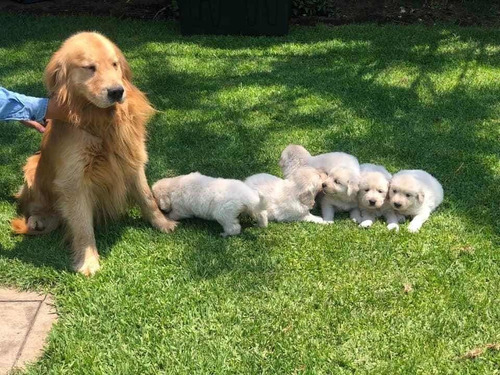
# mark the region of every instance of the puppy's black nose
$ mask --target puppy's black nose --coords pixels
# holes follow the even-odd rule
[[[116,102],[121,100],[123,96],[124,90],[125,89],[121,86],[117,86],[108,89],[108,97],[111,101]]]
[[[322,183],[322,188],[326,188],[327,186],[327,184],[326,183]]]
[[[372,206],[374,206],[376,203],[377,202],[373,200],[369,200],[369,204]]]
[[[399,203],[394,203],[395,208],[400,208],[401,206],[401,204]]]

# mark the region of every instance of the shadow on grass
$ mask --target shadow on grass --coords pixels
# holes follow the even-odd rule
[[[71,271],[72,260],[70,244],[64,240],[64,229],[60,228],[50,234],[39,236],[26,236],[9,249],[0,248],[0,258],[21,260],[22,262],[31,264],[37,267],[50,267],[58,271]],[[95,233],[96,245],[101,258],[106,258],[117,241],[119,241],[124,231],[129,228],[146,228],[149,224],[143,220],[130,217],[124,217],[122,219],[110,224],[96,228]]]
[[[183,220],[180,224],[179,233],[174,234],[173,242],[177,235],[184,237],[184,243],[188,244],[189,250],[182,253],[182,261],[192,280],[199,281],[210,279],[219,279],[226,283],[231,284],[232,289],[238,289],[249,291],[272,285],[276,275],[276,267],[266,245],[265,233],[266,229],[256,228],[254,223],[243,217],[241,221],[242,227],[242,233],[238,236],[225,238],[221,237],[222,227],[216,223],[197,219]],[[182,232],[184,228],[190,228],[187,239]]]
[[[498,31],[436,28],[358,27],[296,29],[287,38],[180,37],[174,32],[165,32],[163,24],[77,18],[70,30],[60,31],[57,18],[49,18],[57,26],[52,28],[37,25],[34,30],[25,30],[25,39],[1,37],[8,49],[28,43],[55,48],[66,36],[79,30],[93,28],[111,37],[124,51],[138,74],[138,83],[160,111],[173,110],[186,113],[186,117],[169,119],[167,114],[158,116],[151,124],[148,146],[151,161],[148,171],[151,181],[169,175],[188,173],[195,170],[214,176],[242,178],[254,173],[275,170],[281,149],[291,142],[303,143],[313,153],[341,150],[352,153],[363,162],[385,163],[392,172],[401,169],[426,169],[443,183],[446,197],[444,207],[453,210],[479,228],[487,227],[500,234],[500,224],[496,217],[499,201],[497,192],[499,143],[492,135],[493,126],[483,124],[498,116],[499,85],[492,83],[471,85],[479,66],[497,69],[500,65],[498,47]],[[193,270],[193,277],[209,278],[231,270],[239,262],[232,259],[231,242],[215,241],[219,249],[201,239],[186,258]],[[0,199],[8,199],[26,156],[36,149],[33,141],[21,142],[12,139],[28,139],[27,131],[10,128],[11,136],[0,136],[0,159],[7,164],[2,173]],[[32,252],[45,247],[42,239],[25,239],[9,256],[44,266],[43,256]],[[179,48],[169,51],[169,43],[181,45],[187,56],[200,65],[214,63],[218,71],[182,70],[171,65],[174,60],[183,56]],[[245,103],[245,93],[238,97],[238,86],[269,90],[270,94],[254,103]],[[104,257],[120,236],[124,221],[114,224],[113,234],[99,248]],[[234,68],[251,62],[262,64],[262,69],[251,69],[246,73]],[[20,84],[12,89],[40,92],[39,85]],[[1,79],[22,69],[12,65],[0,74]],[[307,110],[301,103],[306,98],[320,103]],[[232,90],[236,93],[231,101],[225,101],[219,96]],[[47,259],[54,259],[62,247],[47,254]],[[43,50],[40,55],[47,61],[52,51]],[[352,124],[353,118],[364,123],[359,129]],[[66,262],[46,261],[58,268]],[[289,138],[288,133],[302,134],[302,138]],[[439,85],[435,84],[441,74],[447,78]],[[398,72],[390,81],[385,75]],[[275,149],[268,150],[270,142]]]
[[[269,62],[264,58],[273,58],[272,52],[254,58],[268,65],[264,71],[243,74],[232,71],[232,66],[245,63],[253,57],[245,48],[259,46],[265,49],[272,46],[283,47],[286,41],[282,39],[253,39],[247,44],[247,39],[201,38],[187,42],[216,50],[228,50],[233,54],[222,57],[227,60],[220,76],[210,77],[200,74],[168,71],[160,75],[156,68],[165,58],[161,52],[146,52],[144,58],[151,62],[143,71],[145,86],[156,92],[170,92],[172,106],[180,110],[204,112],[210,115],[168,128],[156,122],[153,126],[150,152],[152,160],[165,159],[173,171],[184,173],[198,169],[218,176],[222,170],[229,176],[243,178],[250,174],[269,170],[271,160],[259,158],[259,153],[267,147],[267,141],[287,131],[315,130],[318,138],[309,137],[306,145],[313,153],[341,150],[354,154],[363,162],[376,162],[385,164],[394,172],[400,169],[426,169],[443,183],[447,198],[445,205],[477,225],[491,227],[496,233],[500,233],[496,212],[499,201],[495,192],[498,181],[495,158],[500,154],[500,146],[494,135],[494,126],[483,123],[498,116],[498,101],[500,86],[493,84],[474,87],[472,81],[479,67],[499,68],[500,62],[498,50],[486,47],[497,44],[496,35],[483,33],[477,40],[463,30],[419,29],[420,33],[394,28],[391,32],[361,28],[339,28],[331,33],[332,39],[338,40],[340,44],[318,48],[319,52],[311,52],[283,54]],[[239,86],[251,85],[263,89],[275,86],[284,88],[282,92],[255,105],[232,107],[216,98],[219,93]],[[335,109],[316,108],[312,113],[298,114],[297,103],[305,97],[317,98],[326,103],[339,103],[356,118],[367,122],[366,129],[353,129],[339,111],[337,124]],[[289,37],[295,43],[319,45],[328,41],[323,34],[301,32]],[[222,107],[228,127],[226,133],[213,133],[207,125],[218,120]],[[254,113],[265,114],[275,122],[261,126],[247,126]],[[384,74],[396,69],[403,71],[398,81],[388,84],[383,78]],[[453,82],[441,82],[445,89],[436,83],[436,76],[455,70]],[[174,90],[184,91],[187,95],[176,97]],[[209,57],[201,56],[198,60],[204,64]],[[274,151],[277,161],[281,149]]]

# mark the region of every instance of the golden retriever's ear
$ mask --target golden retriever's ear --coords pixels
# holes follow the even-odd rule
[[[119,48],[115,46],[115,49],[119,62],[123,77],[125,79],[128,81],[132,81],[132,72],[130,67],[125,57]]]
[[[45,70],[44,76],[45,84],[50,95],[54,94],[57,90],[65,84],[67,77],[67,69],[65,64],[59,52],[56,52],[52,57],[47,66]]]

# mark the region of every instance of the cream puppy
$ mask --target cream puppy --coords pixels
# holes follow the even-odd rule
[[[293,171],[299,166],[304,165],[310,166],[327,173],[328,177],[326,184],[320,199],[323,220],[328,223],[333,223],[334,219],[335,211],[351,211],[357,207],[357,197],[360,172],[359,162],[354,156],[341,152],[335,152],[312,156],[304,147],[297,145],[289,145],[282,153],[280,161],[280,165],[286,178]]]
[[[384,216],[387,222],[387,228],[390,230],[399,230],[398,219],[404,220],[403,216],[399,217],[394,211],[388,201],[388,196],[389,184],[392,176],[383,166],[366,163],[360,165],[360,175],[359,190],[357,198],[358,204],[358,208],[354,209],[351,216],[355,222],[359,223],[361,227],[369,228],[378,217]]]
[[[272,175],[263,173],[251,176],[246,179],[245,183],[254,189],[258,190],[260,194],[265,198],[267,206],[267,220],[280,222],[303,221],[323,223],[323,218],[310,214],[310,210],[314,207],[316,195],[325,187],[326,174],[319,171],[311,167],[297,167],[285,180]]]
[[[443,199],[443,190],[441,184],[430,174],[422,170],[402,170],[394,175],[390,183],[389,197],[390,203],[396,212],[405,216],[414,217],[407,228],[411,232],[418,232],[422,225],[428,219],[430,215],[441,203]]]
[[[286,178],[298,168],[305,165],[307,161],[312,157],[310,153],[301,145],[295,145],[291,144],[286,147],[282,152],[279,164],[285,177]]]
[[[266,206],[265,201],[258,192],[239,180],[208,177],[197,172],[188,174],[172,178],[167,178],[157,181],[152,188],[153,194],[161,210],[167,213],[172,220],[196,217],[208,220],[217,220],[223,227],[224,231],[221,236],[239,235],[241,231],[241,226],[237,217],[242,213],[247,213],[258,221],[258,226],[267,227]]]

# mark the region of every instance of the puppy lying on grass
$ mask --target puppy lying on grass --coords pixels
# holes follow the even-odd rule
[[[259,227],[267,227],[266,204],[264,198],[258,192],[239,180],[208,177],[197,172],[171,178],[167,178],[157,181],[152,188],[153,194],[161,210],[168,214],[169,219],[176,220],[195,217],[208,220],[215,220],[223,226],[224,231],[221,236],[239,235],[241,231],[241,226],[237,217],[242,213],[246,213],[257,220]]]
[[[358,202],[358,207],[352,211],[352,219],[362,227],[369,228],[378,217],[384,216],[387,222],[387,228],[390,230],[399,230],[399,220],[404,221],[404,216],[396,214],[392,208],[388,200],[388,193],[390,181],[392,176],[383,166],[366,163],[360,165],[360,175],[359,190],[357,198]]]
[[[350,212],[357,207],[357,197],[360,172],[359,162],[356,157],[342,152],[334,152],[313,156],[303,147],[299,145],[288,145],[281,154],[280,165],[286,178],[300,166],[310,166],[327,173],[328,177],[320,199],[323,220],[328,223],[333,223],[334,219],[335,211],[345,211]]]
[[[326,174],[319,171],[311,167],[297,167],[285,180],[269,174],[263,173],[250,176],[244,181],[247,185],[256,190],[265,198],[267,205],[267,219],[271,221],[283,222],[300,221],[323,223],[323,218],[310,214],[310,210],[314,207],[316,195],[326,186],[325,182],[327,178]]]
[[[443,199],[443,190],[441,185],[438,180],[428,173],[422,170],[402,170],[394,175],[390,183],[389,198],[390,203],[396,212],[405,216],[409,216],[413,218],[408,227],[409,232],[418,232],[422,225],[428,219],[430,215],[441,203]]]

